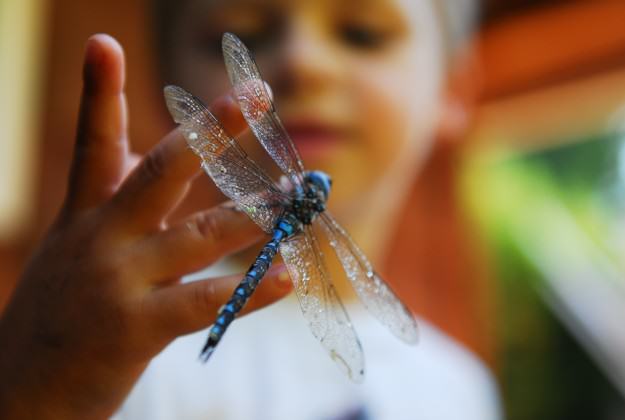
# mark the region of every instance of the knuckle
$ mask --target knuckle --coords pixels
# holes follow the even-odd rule
[[[197,235],[204,241],[217,242],[223,239],[223,231],[217,217],[211,212],[203,212],[198,214],[193,218],[192,227]]]
[[[166,170],[167,165],[166,160],[164,154],[160,149],[157,149],[147,155],[144,160],[141,166],[142,174],[147,180],[156,179],[162,177]]]

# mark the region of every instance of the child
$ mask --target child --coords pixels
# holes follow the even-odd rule
[[[177,278],[259,239],[258,230],[233,209],[218,207],[172,227],[163,227],[168,213],[180,199],[197,166],[177,134],[171,134],[124,180],[128,164],[124,132],[121,54],[110,39],[97,37],[88,45],[85,96],[69,198],[57,223],[24,277],[0,328],[4,342],[12,342],[3,364],[36,362],[31,366],[10,368],[15,409],[45,409],[64,418],[109,415],[116,408],[151,358],[175,337],[210,324],[216,307],[227,298],[237,277],[223,277],[218,281],[177,284]],[[261,70],[273,89],[279,112],[308,168],[326,170],[335,180],[329,206],[373,261],[381,261],[409,187],[428,150],[438,122],[446,56],[438,2],[383,0],[361,3],[320,1],[218,2],[216,1],[163,2],[163,26],[165,78],[208,100],[228,89],[217,45],[223,31],[238,33],[254,50]],[[364,345],[369,378],[363,387],[349,385],[310,335],[292,297],[257,316],[235,322],[206,368],[197,364],[194,356],[205,338],[205,331],[178,340],[154,359],[119,413],[118,418],[465,418],[497,418],[497,395],[487,371],[470,355],[436,329],[422,321],[422,343],[416,350],[396,341],[352,304],[349,289],[341,284],[341,269],[331,260],[331,272]],[[212,106],[232,135],[245,127],[224,96]],[[257,305],[268,304],[287,291],[278,272],[257,293]],[[27,395],[42,404],[19,404]],[[264,155],[251,151],[254,159],[262,162]],[[30,359],[25,349],[38,350]],[[222,264],[212,272],[230,270]]]
[[[447,32],[441,30],[441,1],[376,0],[365,3],[303,0],[293,1],[157,1],[157,24],[165,82],[176,84],[208,101],[229,88],[219,44],[224,31],[236,33],[254,52],[259,68],[273,90],[279,115],[309,169],[322,169],[334,178],[329,207],[378,267],[384,258],[402,208],[416,174],[429,152],[442,112],[443,77],[453,49]],[[360,308],[330,247],[324,249],[333,279],[363,343],[367,365],[366,384],[354,387],[344,378],[311,335],[293,296],[258,314],[233,324],[205,368],[200,368],[192,356],[207,338],[204,332],[176,341],[154,360],[120,412],[119,419],[192,417],[293,419],[376,418],[445,418],[484,419],[497,417],[496,394],[484,368],[440,332],[421,320],[422,340],[416,349],[399,342]],[[256,140],[246,137],[240,139],[251,155],[266,168],[274,167]],[[253,252],[209,269],[214,273],[245,267],[255,257]],[[456,10],[463,4],[455,1],[449,4]]]

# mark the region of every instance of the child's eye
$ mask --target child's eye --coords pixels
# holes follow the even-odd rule
[[[339,35],[345,43],[351,46],[367,50],[371,50],[380,49],[386,46],[390,39],[388,32],[375,28],[371,26],[355,24],[347,24],[340,28]]]

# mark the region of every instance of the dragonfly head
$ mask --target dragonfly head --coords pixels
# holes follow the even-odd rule
[[[321,171],[310,171],[306,173],[306,181],[312,186],[314,190],[321,193],[324,202],[327,200],[331,189],[332,183],[330,176],[325,173]]]

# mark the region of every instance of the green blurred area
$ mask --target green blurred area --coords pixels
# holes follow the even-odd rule
[[[577,141],[553,149],[521,153],[498,150],[480,150],[470,154],[463,180],[466,203],[484,233],[490,247],[498,281],[497,327],[500,344],[499,352],[500,376],[507,419],[616,419],[625,417],[625,404],[621,395],[580,343],[580,334],[573,335],[562,323],[550,301],[552,290],[549,276],[579,264],[596,267],[599,274],[608,267],[619,275],[591,278],[596,282],[618,282],[617,288],[625,285],[625,267],[620,257],[625,241],[624,136],[616,132]]]

